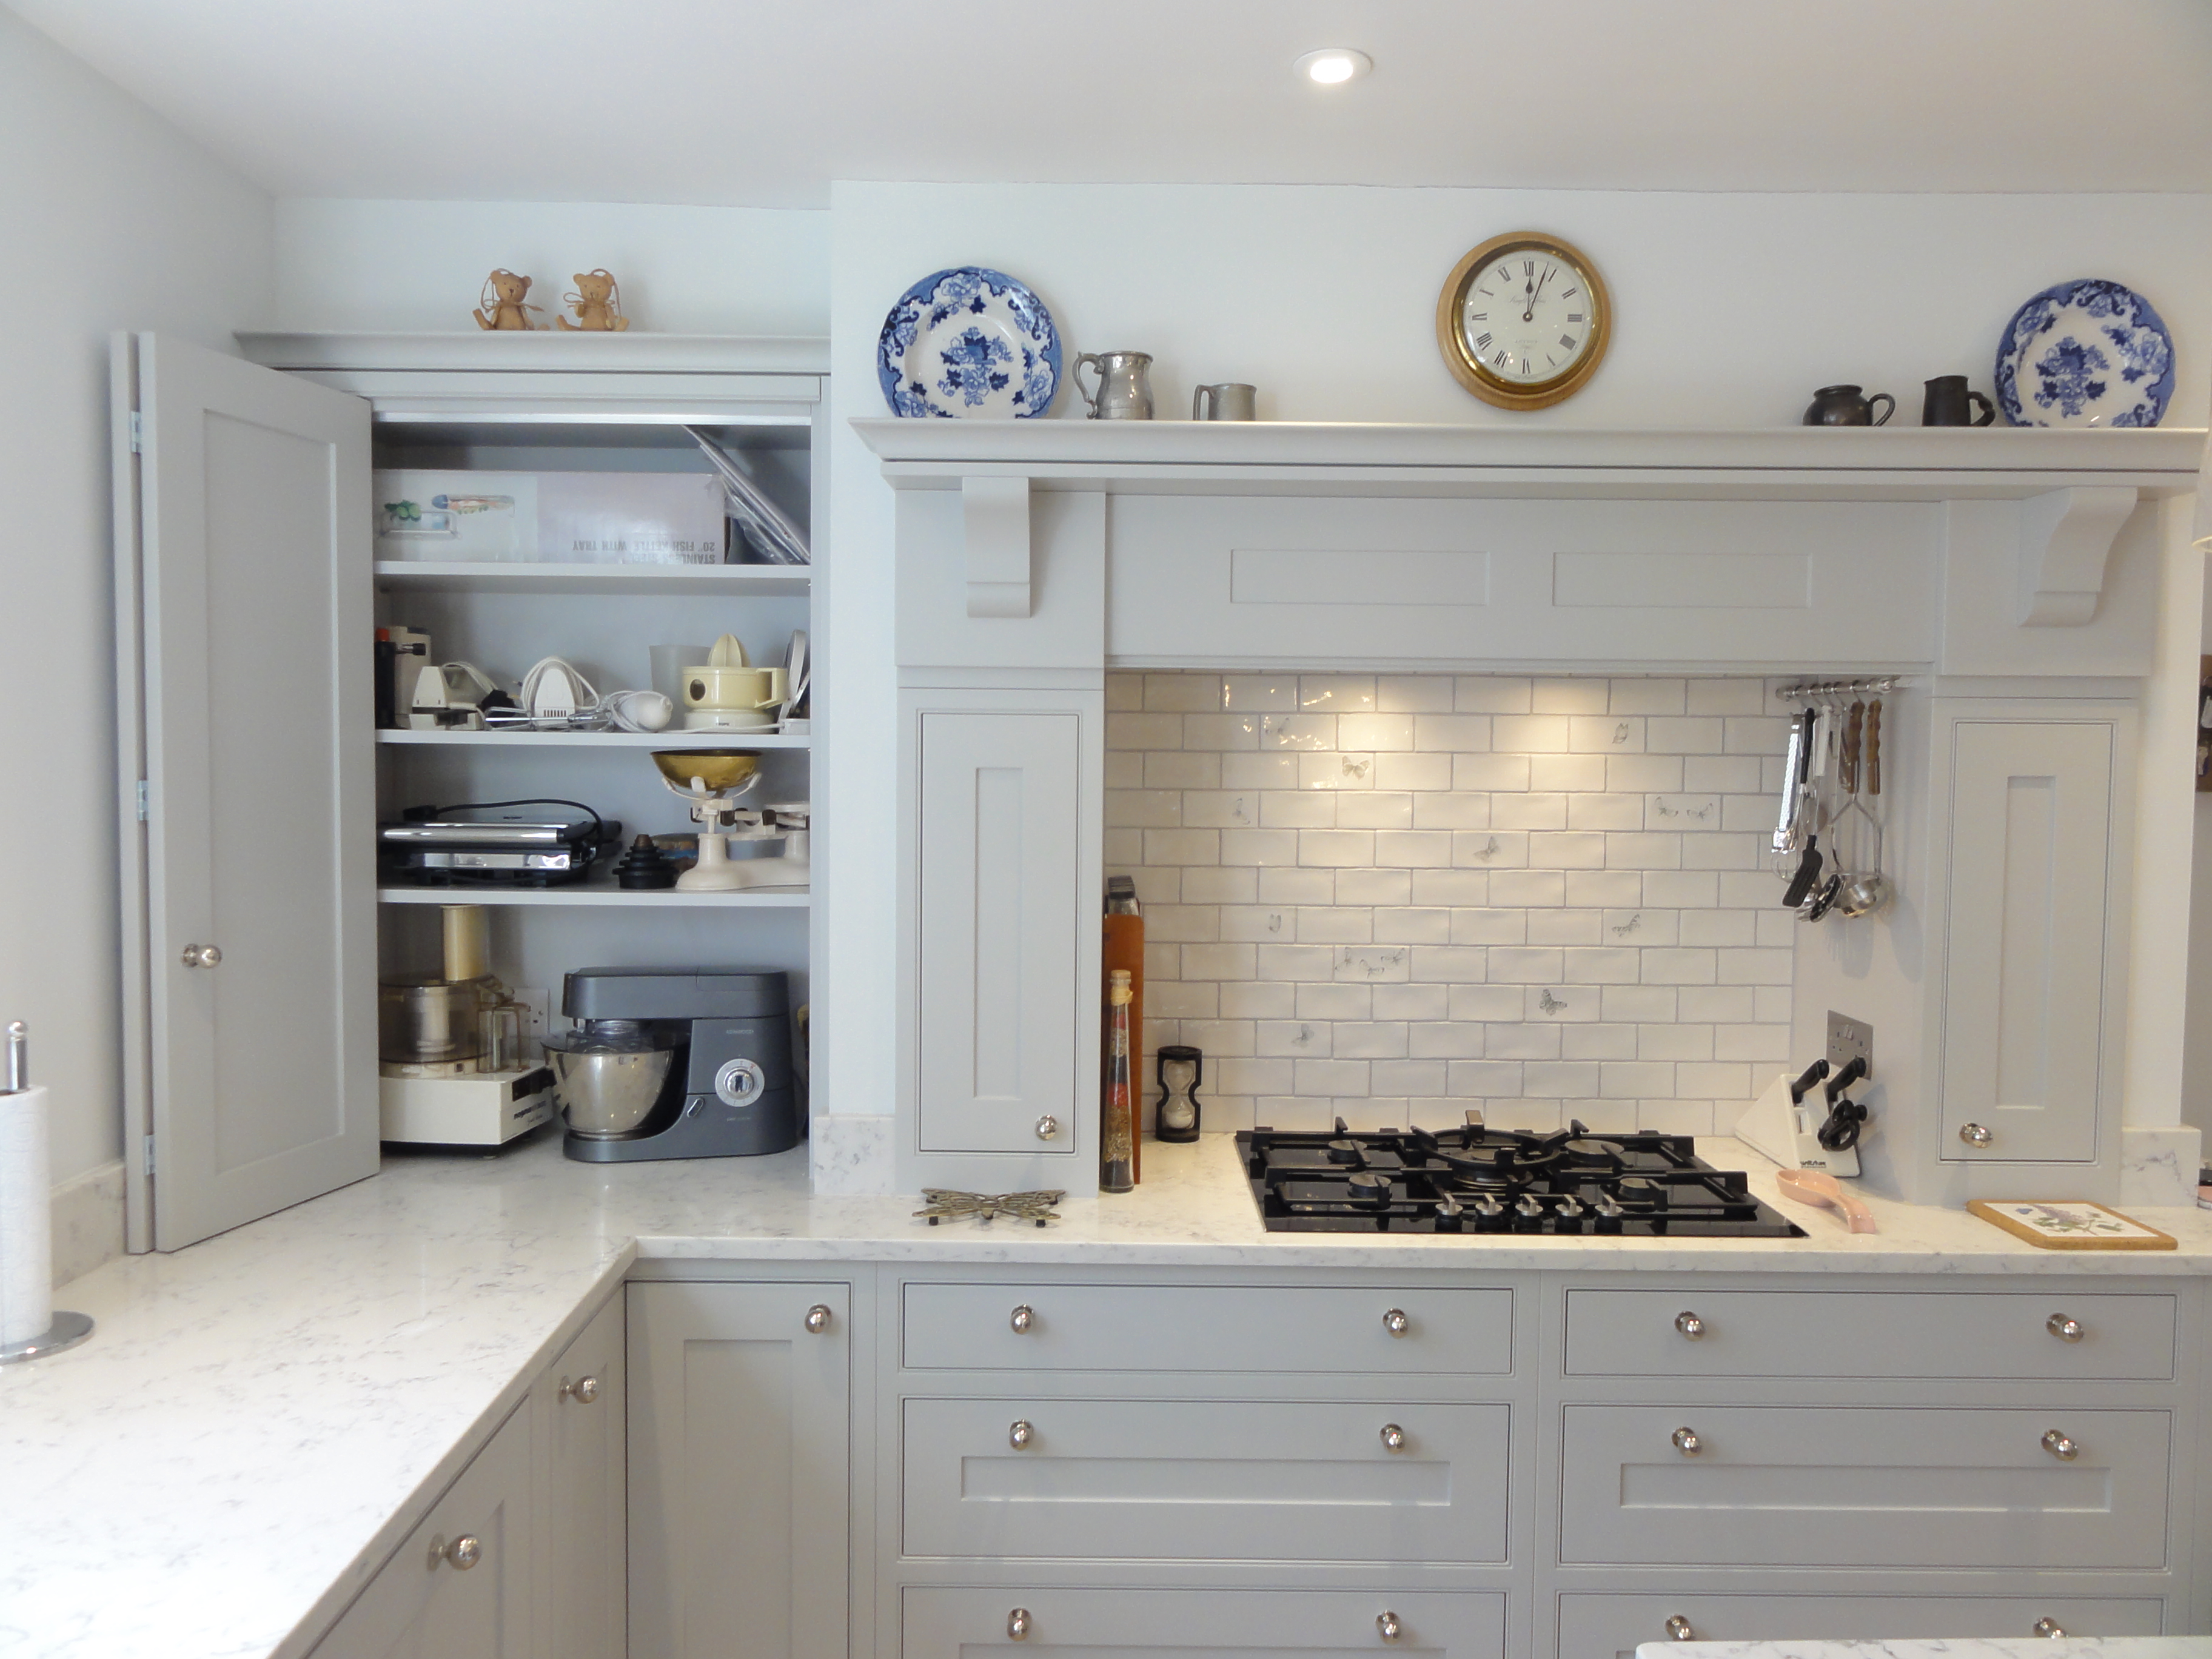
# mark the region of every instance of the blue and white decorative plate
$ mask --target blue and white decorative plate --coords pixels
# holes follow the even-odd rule
[[[2016,312],[2001,338],[1996,365],[1996,398],[2008,423],[2027,427],[2156,427],[2168,405],[2174,382],[2172,340],[2150,302],[2117,282],[2086,279],[2056,285],[2033,297]]]
[[[940,270],[915,283],[904,293],[886,318],[877,348],[878,380],[891,412],[901,417],[1034,418],[1044,416],[1056,394],[1061,372],[1061,350],[1052,317],[1039,299],[1021,283],[994,270],[970,266]]]

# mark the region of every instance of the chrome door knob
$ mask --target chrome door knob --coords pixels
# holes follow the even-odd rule
[[[1391,1337],[1404,1337],[1407,1333],[1410,1323],[1407,1316],[1402,1310],[1393,1308],[1385,1312],[1382,1321],[1384,1329]]]
[[[1031,1615],[1026,1608],[1016,1607],[1009,1613],[1006,1628],[1009,1639],[1018,1642],[1026,1640],[1031,1627]]]
[[[450,1563],[457,1571],[467,1571],[477,1565],[483,1557],[483,1547],[480,1540],[472,1534],[462,1534],[448,1541],[441,1535],[434,1536],[430,1544],[428,1566],[434,1571],[441,1562]]]
[[[2059,1461],[2069,1462],[2075,1461],[2079,1455],[2081,1449],[2078,1443],[2058,1430],[2054,1429],[2045,1431],[2040,1443],[2043,1448]]]
[[[1029,1333],[1035,1323],[1036,1316],[1032,1308],[1027,1304],[1019,1304],[1012,1310],[1010,1317],[1010,1326],[1014,1334],[1022,1334]]]
[[[182,964],[188,968],[213,969],[219,966],[222,960],[222,953],[220,948],[213,945],[187,944],[182,952]]]
[[[1663,1626],[1670,1639],[1679,1642],[1688,1642],[1695,1639],[1695,1632],[1689,1620],[1682,1615],[1677,1614],[1668,1617]]]
[[[1702,1318],[1693,1312],[1686,1310],[1678,1314],[1674,1322],[1676,1329],[1686,1340],[1700,1340],[1706,1331]]]
[[[2031,1628],[2031,1635],[2056,1639],[2063,1638],[2066,1632],[2056,1621],[2047,1617],[2038,1618]]]
[[[1380,1639],[1385,1643],[1395,1644],[1402,1635],[1402,1624],[1394,1611],[1386,1610],[1378,1615],[1376,1622]]]
[[[1672,1443],[1684,1456],[1697,1456],[1702,1450],[1702,1439],[1692,1430],[1686,1426],[1675,1429],[1671,1437]]]
[[[2085,1328],[2077,1320],[2059,1313],[2053,1313],[2046,1322],[2046,1328],[2052,1335],[2067,1343],[2079,1343],[2085,1334]]]
[[[832,1311],[827,1305],[817,1304],[809,1308],[804,1317],[805,1328],[811,1334],[822,1334],[829,1329],[833,1317]]]
[[[1025,1419],[1018,1419],[1011,1425],[1008,1437],[1010,1446],[1018,1450],[1026,1449],[1032,1442],[1035,1432],[1033,1425]]]
[[[1035,1131],[1037,1138],[1043,1140],[1051,1140],[1058,1135],[1060,1126],[1058,1118],[1051,1114],[1045,1114],[1037,1120]]]
[[[1994,1140],[1993,1132],[1985,1126],[1973,1121],[1962,1126],[1959,1132],[1959,1138],[1963,1143],[1978,1149],[1989,1147]]]
[[[1394,1452],[1403,1449],[1407,1443],[1407,1434],[1401,1426],[1394,1423],[1383,1425],[1380,1433],[1381,1443],[1388,1449]]]
[[[572,1399],[580,1404],[587,1406],[596,1401],[600,1393],[600,1382],[595,1376],[586,1376],[573,1381],[565,1376],[561,1379],[559,1386],[559,1396],[565,1399]]]

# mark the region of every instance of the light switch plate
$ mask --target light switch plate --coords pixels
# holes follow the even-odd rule
[[[1870,1079],[1874,1074],[1872,1057],[1872,1026],[1832,1011],[1827,1014],[1827,1036],[1826,1056],[1832,1076],[1839,1072],[1855,1057],[1865,1061],[1865,1077]]]

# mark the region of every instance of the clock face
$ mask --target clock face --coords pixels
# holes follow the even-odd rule
[[[1471,392],[1504,408],[1539,408],[1571,395],[1593,373],[1608,343],[1608,305],[1604,286],[1588,258],[1557,239],[1523,234],[1492,239],[1461,260],[1441,295],[1437,319],[1440,346],[1453,373]]]

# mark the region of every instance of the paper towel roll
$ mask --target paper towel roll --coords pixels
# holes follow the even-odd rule
[[[40,1085],[12,1093],[0,1093],[0,1347],[23,1343],[45,1334],[52,1324],[51,1193],[49,1167],[47,1091]]]

